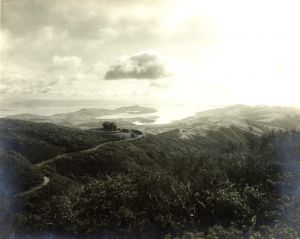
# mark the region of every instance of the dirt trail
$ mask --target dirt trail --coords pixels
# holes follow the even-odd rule
[[[144,133],[143,135],[137,135],[133,138],[130,138],[121,140],[105,142],[88,149],[78,151],[64,154],[56,156],[45,161],[44,161],[34,165],[37,167],[42,167],[42,166],[55,160],[70,154],[81,152],[82,153],[88,153],[93,152],[106,145],[112,144],[115,143],[119,143],[129,141],[137,140],[144,137]],[[50,178],[46,176],[43,177],[43,182],[39,185],[32,188],[28,190],[15,195],[15,197],[23,196],[37,191],[44,187],[45,186],[50,182]]]
[[[88,153],[93,152],[106,145],[123,142],[137,140],[145,136],[143,135],[139,135],[133,138],[130,138],[121,140],[111,141],[99,144],[91,148],[78,151],[62,154],[49,159],[36,164],[35,165],[36,167],[40,167],[46,164],[54,161],[55,160],[68,155],[75,153]]]
[[[18,197],[26,195],[34,192],[39,190],[45,186],[50,182],[50,178],[46,176],[43,177],[43,182],[41,184],[31,188],[31,189],[28,190],[15,195],[15,197]]]

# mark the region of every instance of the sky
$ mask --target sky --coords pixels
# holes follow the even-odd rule
[[[241,104],[300,105],[299,87],[300,83],[300,1],[296,0],[212,0],[208,1],[198,0],[75,0],[1,0],[1,61],[0,98],[5,99],[98,99],[144,103],[169,104],[197,104],[205,106],[216,105]]]

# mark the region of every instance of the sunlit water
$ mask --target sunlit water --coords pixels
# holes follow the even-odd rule
[[[156,117],[156,118],[155,122],[150,124],[166,124],[176,120],[179,120],[193,115],[202,109],[195,107],[188,107],[180,106],[176,105],[178,106],[168,106],[157,108],[156,106],[157,112],[153,113],[141,113],[141,114],[129,112],[111,115],[101,116],[95,118],[102,119],[106,119],[110,120],[123,118],[127,119],[134,118],[145,118]],[[133,122],[138,125],[144,124],[146,123],[142,123],[139,121]]]

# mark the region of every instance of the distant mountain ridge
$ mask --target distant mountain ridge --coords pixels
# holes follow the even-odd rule
[[[158,134],[167,135],[184,139],[189,139],[196,136],[205,136],[210,131],[225,131],[236,129],[243,131],[248,131],[250,126],[254,133],[260,134],[266,131],[274,129],[293,129],[300,130],[300,110],[292,107],[272,106],[256,106],[238,105],[228,106],[228,107],[213,109],[196,113],[195,115],[173,123],[166,125],[148,127],[148,131]]]
[[[84,128],[99,128],[105,120],[113,116],[112,121],[116,122],[119,127],[125,127],[141,129],[153,134],[160,134],[166,136],[171,136],[175,138],[186,139],[190,139],[196,137],[203,137],[214,132],[222,132],[227,135],[240,135],[235,131],[247,131],[251,127],[254,133],[261,134],[266,131],[274,129],[300,129],[300,109],[291,107],[277,106],[263,106],[265,105],[254,106],[240,105],[235,105],[198,112],[193,116],[167,124],[155,125],[150,125],[158,118],[155,114],[157,110],[153,108],[138,106],[127,106],[114,109],[82,108],[81,110],[69,113],[57,114],[49,116],[44,116],[28,114],[22,114],[10,116],[8,118],[18,119],[36,122],[44,122],[53,123],[59,125]],[[135,125],[136,120],[142,123],[140,125]]]
[[[129,106],[121,107],[114,109],[90,108],[83,108],[79,110],[74,112],[57,114],[46,116],[30,114],[20,114],[8,116],[7,118],[23,120],[31,121],[36,122],[42,122],[53,123],[58,125],[69,126],[77,127],[82,125],[87,128],[89,124],[94,125],[99,128],[106,119],[97,119],[97,117],[109,116],[119,114],[137,114],[137,115],[154,113],[158,111],[153,108],[135,105],[133,106]],[[152,118],[144,118],[140,116],[136,118],[126,118],[121,120],[117,119],[115,120],[123,126],[127,126],[134,125],[133,122],[138,120],[143,121],[152,122],[157,118],[150,117]]]

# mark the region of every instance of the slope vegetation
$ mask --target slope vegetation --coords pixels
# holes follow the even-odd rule
[[[26,157],[31,163],[37,163],[55,156],[62,153],[76,151],[92,147],[100,143],[114,140],[118,140],[118,135],[104,135],[97,131],[87,131],[65,127],[55,125],[48,123],[36,123],[27,121],[7,119],[0,119],[0,150],[7,151],[14,151],[19,153]]]

